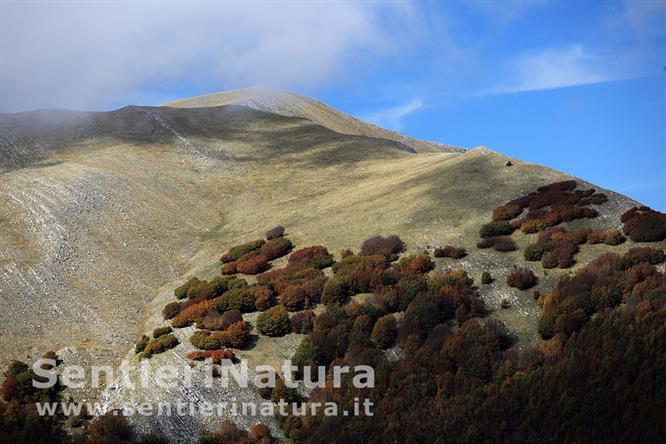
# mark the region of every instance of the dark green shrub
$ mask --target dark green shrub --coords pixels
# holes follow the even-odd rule
[[[513,233],[514,229],[511,223],[507,221],[494,221],[483,225],[479,232],[482,238],[486,238],[496,236],[509,235]]]
[[[326,282],[323,288],[321,296],[321,302],[326,305],[337,304],[344,304],[348,302],[350,298],[354,293],[353,285],[349,277],[335,276]]]
[[[524,253],[524,257],[526,261],[540,261],[545,253],[551,250],[550,244],[541,242],[537,242],[537,243],[529,245],[525,248]]]
[[[393,343],[397,335],[397,323],[395,317],[391,313],[378,319],[373,328],[371,335],[372,340],[381,348],[384,349],[390,347]]]
[[[193,277],[183,284],[174,290],[174,294],[177,299],[183,299],[185,298],[190,287],[191,287],[199,283],[200,281],[197,277]]]
[[[322,353],[318,346],[317,346],[309,335],[302,340],[292,358],[292,364],[298,368],[297,373],[300,377],[302,375],[303,367],[308,366],[315,367],[323,364],[324,360]],[[311,370],[312,375],[316,374],[316,371]]]
[[[187,291],[187,297],[196,301],[195,303],[208,299],[213,299],[218,296],[231,289],[247,287],[247,283],[244,279],[234,276],[218,276],[210,282],[204,281],[199,281],[190,287]]]
[[[482,274],[481,279],[481,283],[485,285],[491,284],[494,280],[491,275],[488,271],[484,271]]]
[[[142,336],[135,346],[135,353],[138,354],[144,351],[150,340],[149,336],[143,335]]]
[[[233,288],[214,300],[218,311],[223,312],[236,309],[244,313],[256,311],[256,295],[264,293],[268,290],[263,286],[259,285],[255,285],[244,288]]]
[[[291,328],[289,315],[286,309],[282,306],[278,305],[263,312],[257,317],[257,328],[260,333],[267,336],[275,337],[282,336],[290,332]]]
[[[306,334],[312,331],[314,327],[314,323],[316,318],[316,314],[311,310],[303,310],[305,311],[298,312],[291,316],[290,321],[291,330],[293,333]]]
[[[177,346],[179,343],[178,339],[172,334],[167,334],[152,340],[146,345],[145,349],[141,352],[140,356],[143,358],[150,358],[152,355],[161,353]]]
[[[206,331],[199,330],[194,332],[190,339],[190,343],[195,347],[201,350],[215,350],[221,347],[220,341],[210,336],[210,332]]]
[[[238,260],[242,256],[253,251],[260,249],[267,241],[260,239],[232,247],[229,251],[222,256],[221,260],[223,263],[227,263],[232,262]]]
[[[163,326],[165,327],[160,327],[153,330],[153,338],[157,338],[164,335],[171,333],[173,331],[171,327],[167,326]]]

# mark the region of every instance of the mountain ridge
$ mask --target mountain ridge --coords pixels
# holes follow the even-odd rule
[[[197,96],[163,103],[161,106],[192,108],[206,106],[217,106],[229,104],[236,104],[243,105],[260,110],[293,117],[303,117],[337,132],[348,134],[374,137],[397,141],[413,148],[418,152],[463,152],[464,148],[437,142],[418,140],[392,130],[388,130],[349,115],[333,108],[317,100],[298,94],[271,87],[260,86]]]

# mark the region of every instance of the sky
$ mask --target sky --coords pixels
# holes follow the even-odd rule
[[[179,98],[256,85],[269,85],[311,96],[352,115],[411,136],[466,147],[485,146],[517,158],[551,167],[629,196],[662,211],[666,211],[666,0],[598,1],[582,0],[523,0],[411,2],[319,2],[69,1],[0,1],[0,112],[16,112],[41,108],[108,110],[131,104],[157,104]]]

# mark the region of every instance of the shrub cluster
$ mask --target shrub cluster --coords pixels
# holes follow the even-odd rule
[[[143,350],[140,354],[140,358],[150,358],[152,355],[161,353],[177,346],[179,343],[178,339],[172,334],[165,334],[167,335],[160,336],[155,339],[149,341]]]
[[[490,248],[492,247],[495,251],[501,252],[505,252],[514,251],[518,248],[514,240],[509,236],[493,236],[482,239],[477,243],[477,247],[481,249]]]
[[[249,242],[239,245],[233,247],[220,258],[221,262],[226,263],[232,262],[238,260],[242,256],[246,254],[257,250],[261,248],[267,241],[260,239],[253,241]]]
[[[564,222],[584,218],[592,218],[598,215],[597,211],[588,207],[593,204],[598,205],[605,203],[608,199],[606,195],[597,192],[593,189],[581,190],[576,190],[577,183],[573,180],[568,180],[539,187],[536,191],[512,200],[493,210],[493,221],[481,228],[481,238],[511,234],[516,229],[520,229],[525,233],[535,233]],[[525,208],[529,210],[527,214],[519,219],[513,220],[521,214]],[[508,228],[507,223],[511,224],[512,229]]]
[[[292,250],[293,246],[292,242],[288,238],[279,237],[270,240],[259,249],[259,253],[263,255],[268,261],[273,260],[279,258],[288,254]]]
[[[150,337],[146,335],[142,335],[142,336],[139,340],[135,345],[135,353],[138,354],[144,351],[146,347],[150,341]]]
[[[299,288],[303,290],[310,304],[315,304],[319,302],[326,278],[324,272],[317,268],[294,266],[291,265],[284,268],[269,271],[257,276],[257,280],[262,283],[271,287],[280,298],[289,288]]]
[[[301,286],[290,286],[285,289],[280,296],[279,299],[280,304],[285,307],[289,311],[299,311],[312,306],[315,305],[310,299],[305,288]]]
[[[153,338],[157,338],[159,337],[173,332],[172,328],[168,326],[163,326],[165,327],[159,327],[154,329],[152,334]]]
[[[244,274],[253,275],[261,273],[267,270],[269,266],[267,257],[262,254],[258,251],[252,251],[241,256],[235,263],[236,271]]]
[[[340,262],[333,264],[334,279],[340,282],[344,282],[354,294],[359,293],[371,292],[373,289],[382,284],[384,273],[388,266],[387,260],[384,255],[364,256],[366,255],[353,255],[343,258]]]
[[[264,301],[272,299],[272,291],[265,285],[258,284],[247,287],[231,289],[214,300],[217,310],[222,313],[226,311],[238,309],[243,313],[252,312],[256,310],[257,303],[257,299]]]
[[[216,364],[220,364],[224,360],[233,360],[235,357],[233,350],[227,349],[221,349],[217,350],[212,350],[196,351],[188,353],[187,358],[196,361],[202,361],[210,359],[212,363]]]
[[[480,236],[483,238],[498,236],[509,235],[513,233],[514,229],[513,225],[508,221],[493,221],[483,225],[479,232]]]
[[[623,230],[626,235],[634,242],[657,242],[666,239],[666,214],[644,207],[639,208],[635,207],[623,214],[621,219],[624,223]]]
[[[295,267],[308,267],[322,269],[331,266],[334,262],[333,256],[328,251],[326,247],[320,245],[318,246],[307,247],[295,251],[288,257],[288,265]]]
[[[274,337],[283,336],[291,331],[291,326],[288,311],[282,306],[278,305],[263,312],[257,317],[256,325],[259,332],[264,335]]]
[[[170,302],[166,304],[162,310],[162,316],[166,319],[171,319],[175,317],[185,306],[185,304],[178,302]]]
[[[365,240],[362,244],[359,255],[364,256],[374,256],[379,255],[384,256],[387,260],[392,261],[397,260],[399,254],[405,250],[405,243],[396,235],[384,237],[377,235]]]
[[[186,291],[186,297],[191,300],[187,303],[196,303],[208,299],[212,299],[231,289],[246,287],[247,283],[245,280],[234,276],[218,276],[209,282],[197,279]]]
[[[610,229],[612,230],[590,232],[587,239],[587,243],[592,244],[604,243],[604,244],[613,246],[618,245],[626,241],[626,238],[621,234],[623,233],[619,230]]]
[[[286,229],[282,226],[277,226],[267,231],[265,236],[266,240],[270,241],[275,239],[280,238],[284,235]]]
[[[582,327],[594,313],[625,303],[634,307],[643,300],[656,302],[666,294],[666,281],[663,274],[658,272],[654,266],[666,260],[663,251],[649,248],[633,248],[622,256],[610,253],[601,256],[588,264],[573,277],[562,277],[556,287],[544,300],[538,329],[543,338],[548,338],[558,335],[568,336]]]
[[[397,322],[395,317],[391,314],[388,314],[378,319],[373,328],[371,335],[372,340],[381,348],[384,349],[392,346],[397,336]]]
[[[574,265],[575,261],[574,256],[579,250],[578,245],[587,242],[593,232],[585,228],[575,231],[569,232],[561,228],[550,228],[540,233],[537,242],[526,247],[524,254],[525,261],[541,261],[544,268],[568,268]]]
[[[396,271],[399,275],[406,275],[423,274],[427,273],[435,268],[435,264],[427,253],[425,252],[419,254],[411,255],[401,258],[399,262],[393,265],[391,269]]]
[[[493,210],[493,215],[492,217],[493,221],[507,221],[513,219],[521,214],[523,210],[521,206],[514,204],[508,203]]]
[[[451,245],[439,248],[434,249],[434,256],[440,258],[448,257],[449,258],[453,258],[457,259],[465,257],[467,254],[464,248],[455,247]]]
[[[174,294],[177,299],[183,299],[187,296],[187,292],[189,288],[195,285],[199,282],[199,278],[193,277],[183,284],[175,289]]]
[[[238,273],[237,267],[236,266],[236,262],[230,262],[225,264],[221,267],[220,271],[222,275],[232,275]]]
[[[525,290],[534,287],[536,284],[538,279],[535,275],[530,269],[522,267],[518,267],[513,270],[507,277],[507,284],[511,287],[517,288],[521,290]]]
[[[224,312],[222,314],[216,310],[213,310],[207,313],[203,318],[199,319],[196,323],[197,328],[209,330],[225,330],[233,324],[242,320],[242,316],[240,310],[236,309],[232,309]]]
[[[180,328],[187,327],[202,318],[211,311],[215,310],[215,302],[210,300],[205,300],[186,307],[179,312],[171,321],[173,328]]]
[[[312,331],[314,327],[314,323],[316,318],[316,314],[311,310],[305,310],[296,313],[290,317],[290,323],[292,333],[306,334]]]
[[[491,284],[494,280],[491,275],[488,271],[484,271],[481,276],[481,283],[485,285]]]
[[[571,205],[565,205],[559,204],[553,206],[547,211],[531,211],[523,218],[513,222],[514,227],[519,228],[526,234],[535,233],[557,225],[563,222],[572,221],[576,219],[589,218],[594,218],[598,216],[598,212],[594,209],[590,208]]]
[[[193,346],[202,350],[217,350],[225,347],[240,348],[244,347],[247,343],[250,337],[250,327],[248,323],[242,320],[233,324],[223,331],[216,331],[198,330],[190,337],[190,341]]]

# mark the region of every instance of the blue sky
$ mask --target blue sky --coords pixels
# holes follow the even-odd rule
[[[39,108],[110,109],[128,104],[157,104],[171,99],[260,84],[271,85],[313,96],[346,112],[415,137],[469,147],[483,145],[521,159],[552,167],[620,192],[662,211],[666,209],[666,1],[587,1],[509,0],[497,1],[399,2],[252,2],[95,2],[0,2],[0,111],[8,112]]]

